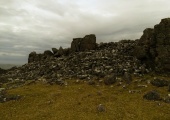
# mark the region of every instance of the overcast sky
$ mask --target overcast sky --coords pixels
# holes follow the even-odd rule
[[[83,37],[88,34],[96,34],[97,40],[98,43],[102,42],[106,42],[117,41],[123,39],[132,39],[134,40],[140,38],[144,29],[149,27],[153,28],[155,24],[158,24],[162,18],[170,17],[170,0],[0,0],[0,63],[5,63],[22,64],[27,63],[27,59],[30,52],[35,51],[38,53],[42,53],[45,50],[51,50],[52,47],[58,48],[61,46],[64,48],[70,47],[70,44],[73,38],[79,37]]]

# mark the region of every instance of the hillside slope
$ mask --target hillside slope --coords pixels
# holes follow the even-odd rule
[[[163,97],[168,94],[167,87],[160,87],[162,88],[152,86],[151,84],[147,84],[148,79],[152,79],[152,77],[145,76],[147,77],[140,78],[134,79],[132,84],[124,88],[117,83],[111,86],[107,86],[101,83],[97,83],[96,85],[90,85],[83,81],[69,80],[67,81],[68,85],[66,86],[53,85],[45,84],[41,82],[38,82],[28,85],[14,89],[8,90],[7,94],[14,94],[23,96],[20,100],[15,101],[11,101],[3,103],[0,103],[0,119],[11,120],[81,120],[114,120],[112,119],[119,120],[169,120],[170,116],[169,112],[170,110],[170,104],[166,103],[162,101],[148,101],[143,99],[143,95],[148,91],[152,90],[156,90],[160,92],[161,96]],[[101,103],[104,107],[104,111],[100,112],[96,109]],[[137,84],[145,84],[149,87],[137,87]],[[132,93],[128,92],[131,90],[135,90],[138,92]],[[140,79],[144,81],[136,83]]]

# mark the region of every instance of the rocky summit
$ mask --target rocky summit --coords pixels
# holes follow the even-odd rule
[[[153,28],[148,28],[144,30],[143,34],[139,40],[122,40],[118,42],[100,43],[101,44],[96,43],[96,36],[93,34],[87,35],[83,38],[74,38],[71,43],[71,47],[63,49],[61,46],[58,50],[57,48],[52,48],[52,51],[48,50],[41,54],[37,54],[35,51],[30,53],[28,59],[28,63],[20,67],[16,67],[8,70],[1,75],[1,82],[5,80],[7,81],[18,80],[24,81],[27,80],[45,80],[48,82],[55,82],[73,78],[90,80],[91,79],[100,79],[105,77],[114,76],[122,76],[127,83],[129,84],[131,80],[131,74],[139,76],[150,72],[165,73],[170,73],[170,18],[165,18],[167,19],[162,19],[160,23]]]

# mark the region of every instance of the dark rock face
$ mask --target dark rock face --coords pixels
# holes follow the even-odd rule
[[[156,45],[156,49],[157,55],[155,61],[157,68],[158,71],[170,71],[170,18],[166,18],[168,19],[162,19],[160,23],[161,24],[159,24],[154,27],[155,31]]]
[[[156,91],[150,91],[143,96],[144,99],[157,101],[161,100],[160,94]]]
[[[89,35],[87,35],[83,38],[74,38],[71,44],[71,50],[74,52],[76,52],[88,50],[95,50],[96,48],[96,36],[93,34]]]
[[[160,72],[169,72],[170,70],[170,18],[166,18],[161,20],[160,24],[154,26],[154,29],[149,28],[145,30],[144,31],[142,36],[138,42],[138,46],[135,47],[134,54],[136,57],[144,63],[146,63],[146,65],[151,67],[155,69],[155,71]]]
[[[43,54],[38,54],[35,52],[31,52],[29,55],[28,59],[28,63],[35,62],[36,61],[40,61],[46,58],[48,56]],[[47,52],[47,54],[48,54],[48,53]]]
[[[168,86],[169,82],[166,80],[155,78],[157,79],[152,80],[151,83],[153,86],[161,87]]]
[[[0,75],[6,73],[7,71],[1,68],[0,69]]]
[[[73,38],[73,40],[71,44],[71,50],[74,52],[79,52],[80,50],[80,44],[83,38]]]
[[[64,53],[64,51],[62,47],[60,45],[59,51],[58,49],[57,54],[56,52],[54,56],[57,57],[61,57]]]
[[[29,55],[28,59],[28,63],[30,63],[34,61],[36,57],[37,53],[36,55],[36,52],[31,52]]]
[[[92,34],[90,35],[86,35],[82,40],[80,44],[80,51],[91,50],[95,50],[96,46],[96,36]]]
[[[46,50],[45,52],[44,50],[44,55],[47,56],[53,56],[54,55],[50,50]]]

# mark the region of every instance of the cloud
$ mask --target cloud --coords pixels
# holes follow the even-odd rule
[[[131,0],[127,1],[123,0],[68,0],[14,0],[0,0],[0,50],[1,54],[0,58],[0,62],[7,63],[19,63],[26,63],[28,54],[33,51],[42,52],[53,47],[59,48],[61,45],[65,48],[70,46],[72,39],[78,37],[83,37],[87,34],[96,34],[97,38],[97,42],[104,42],[117,41],[123,39],[138,39],[142,35],[142,31],[146,28],[151,27],[153,28],[155,24],[158,24],[162,18],[169,17],[170,9],[169,5],[170,1],[168,0],[141,0],[143,1]]]

